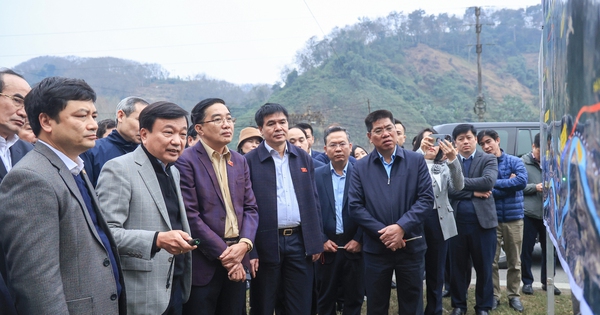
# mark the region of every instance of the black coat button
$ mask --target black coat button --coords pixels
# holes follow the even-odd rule
[[[110,298],[113,302],[114,301],[117,299],[117,294],[112,294]]]
[[[104,262],[103,260],[103,264],[106,268],[107,267],[110,265],[110,260],[107,258],[105,258]]]

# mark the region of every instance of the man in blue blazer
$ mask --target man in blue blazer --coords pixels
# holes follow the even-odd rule
[[[423,238],[423,223],[433,208],[434,201],[432,183],[426,163],[422,155],[411,151],[407,151],[397,145],[397,136],[392,113],[386,110],[379,110],[371,113],[366,117],[367,136],[376,148],[369,155],[356,163],[352,174],[349,195],[349,204],[350,216],[363,228],[363,255],[365,267],[365,284],[367,296],[367,310],[369,314],[388,314],[392,272],[396,272],[399,314],[417,314],[422,312],[421,308],[424,258],[426,244]]]
[[[272,315],[275,307],[279,289],[282,293],[285,314],[304,315],[310,314],[313,282],[313,261],[317,260],[323,250],[322,227],[320,209],[315,184],[312,158],[305,152],[287,141],[288,121],[288,111],[280,104],[267,103],[256,112],[255,117],[257,125],[265,140],[254,150],[245,155],[250,169],[252,185],[258,207],[259,221],[254,245],[256,249],[250,253],[250,271],[254,279],[251,283],[251,306],[253,314]]]
[[[0,74],[0,105],[0,183],[11,168],[26,154],[33,149],[32,145],[20,139],[17,135],[19,131],[25,123],[27,117],[24,106],[24,98],[31,89],[29,85],[22,76],[9,69],[1,69]],[[8,315],[16,314],[15,308],[3,278],[5,274],[5,270],[0,270],[0,309]],[[4,256],[0,254],[0,266],[5,264],[2,262]]]
[[[339,296],[343,299],[343,313],[347,315],[360,314],[364,295],[364,274],[361,251],[362,231],[350,216],[348,210],[348,191],[353,167],[348,160],[352,148],[347,131],[343,128],[337,126],[326,130],[324,135],[325,151],[331,162],[316,169],[315,175],[323,221],[324,243],[323,247],[324,251],[320,260],[316,265],[316,271],[318,286],[318,314],[327,315],[336,315],[336,302]]]

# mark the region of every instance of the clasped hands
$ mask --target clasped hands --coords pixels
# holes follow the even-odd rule
[[[380,239],[385,246],[395,252],[398,249],[404,248],[406,245],[405,241],[403,240],[405,232],[401,226],[397,224],[391,224],[378,231],[380,235]]]
[[[244,256],[248,251],[248,246],[245,242],[241,242],[227,247],[219,257],[218,259],[220,260],[222,265],[227,269],[229,280],[237,282],[244,281],[246,278],[246,273],[242,264],[242,260]]]
[[[350,253],[356,253],[360,252],[362,248],[361,244],[354,240],[350,240],[344,247],[344,251],[345,250]],[[327,240],[324,244],[323,248],[325,253],[326,252],[337,252],[338,248],[338,245],[334,242],[330,240]]]

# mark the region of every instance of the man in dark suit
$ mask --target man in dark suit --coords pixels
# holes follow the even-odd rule
[[[361,314],[364,292],[364,274],[361,250],[362,232],[348,214],[348,190],[353,167],[348,161],[352,148],[347,131],[340,127],[333,127],[326,130],[324,135],[325,145],[325,153],[331,160],[330,164],[319,167],[315,170],[315,176],[323,221],[324,243],[323,247],[324,251],[320,260],[316,265],[316,276],[318,284],[318,314],[327,315],[336,315],[336,302],[339,296],[343,301],[343,315]]]
[[[27,117],[24,106],[24,98],[31,89],[29,85],[22,76],[9,69],[0,69],[0,182],[17,162],[28,152],[33,149],[32,145],[20,139],[17,135],[20,129],[25,125]],[[4,280],[5,270],[0,270],[0,308],[8,315],[16,314],[13,303]],[[0,254],[0,265],[4,265],[3,262],[4,256]]]
[[[287,110],[279,104],[267,103],[256,112],[255,120],[265,140],[254,150],[245,155],[249,165],[252,184],[258,206],[259,222],[255,242],[256,250],[250,253],[251,273],[255,278],[251,283],[251,306],[253,314],[272,315],[275,307],[278,289],[283,292],[285,314],[304,315],[310,314],[313,279],[313,262],[318,259],[323,249],[321,214],[315,185],[312,159],[306,152],[287,142],[288,118]]]
[[[210,98],[199,102],[192,110],[192,121],[200,137],[200,141],[186,150],[175,164],[181,173],[181,187],[192,236],[201,240],[200,250],[193,251],[193,279],[190,300],[184,307],[184,314],[195,315],[205,315],[222,314],[241,315],[245,308],[246,276],[243,266],[250,267],[247,253],[252,250],[258,223],[258,214],[248,166],[243,156],[227,148],[233,137],[235,120],[222,99]]]
[[[458,235],[450,240],[451,282],[452,315],[458,315],[465,314],[467,310],[467,292],[471,279],[470,259],[477,273],[475,310],[477,315],[487,315],[491,309],[494,297],[492,275],[492,269],[496,248],[496,228],[498,224],[496,209],[492,191],[498,175],[498,166],[496,156],[476,151],[477,140],[475,127],[469,124],[462,124],[455,127],[452,134],[456,144],[462,164],[464,179],[464,187],[460,192],[449,187],[449,195],[453,209],[455,210]]]
[[[38,138],[34,150],[28,154],[9,172],[0,185],[0,239],[4,255],[7,274],[7,283],[19,314],[91,314],[98,311],[107,314],[126,314],[124,285],[115,243],[99,209],[95,192],[83,170],[83,163],[78,155],[95,145],[97,124],[95,120],[97,113],[94,103],[97,94],[82,80],[51,77],[43,80],[31,90],[25,99],[27,113],[32,129]]]
[[[432,183],[426,163],[421,154],[405,150],[397,145],[397,136],[392,113],[386,110],[380,110],[370,113],[365,119],[367,136],[376,148],[368,156],[360,160],[354,165],[349,192],[349,204],[350,216],[363,228],[363,255],[365,267],[365,284],[367,296],[367,309],[369,314],[388,314],[392,272],[396,272],[399,314],[418,314],[422,298],[424,259],[426,244],[423,238],[423,223],[433,208],[434,201]]]

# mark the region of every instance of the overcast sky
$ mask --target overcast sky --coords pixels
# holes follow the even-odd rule
[[[476,5],[484,9],[519,8],[540,4],[541,0],[422,0],[418,1],[348,0],[163,0],[111,0],[93,1],[71,0],[4,0],[2,4],[2,16],[0,20],[0,67],[11,67],[35,57],[43,55],[93,57],[110,56],[143,62],[160,64],[174,76],[186,77],[201,73],[213,78],[226,80],[237,84],[252,83],[274,83],[279,80],[282,68],[293,63],[296,53],[312,35],[321,38],[335,27],[343,27],[357,22],[360,17],[374,18],[387,15],[393,11],[408,13],[420,8],[431,14],[446,12],[462,16],[467,8]]]

